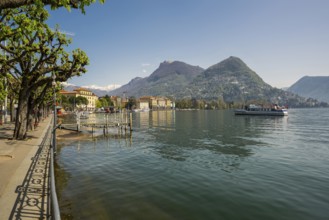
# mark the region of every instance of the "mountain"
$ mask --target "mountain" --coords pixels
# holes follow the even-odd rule
[[[329,76],[304,76],[290,87],[289,86],[288,91],[295,93],[303,97],[317,99],[317,100],[329,103]]]
[[[173,97],[177,99],[188,98],[211,100],[216,100],[221,99],[227,102],[237,101],[244,102],[244,100],[257,99],[270,100],[278,103],[278,99],[285,96],[284,91],[273,88],[267,84],[239,58],[232,56],[210,67],[205,70],[200,67],[191,65],[177,61],[172,62],[164,61],[149,77],[143,78],[136,78],[132,80],[127,84],[117,89],[110,92],[111,95],[121,95],[125,93],[129,96],[133,96],[138,97],[147,95],[156,96],[166,96]]]
[[[185,87],[198,75],[205,70],[198,66],[194,66],[178,61],[171,62],[167,61],[163,61],[159,66],[149,77],[142,78],[138,77],[131,80],[128,84],[124,85],[118,89],[114,90],[109,93],[112,95],[118,95],[120,96],[125,93],[128,96],[133,96],[137,97],[144,96],[175,96],[176,93],[181,90],[182,87]]]
[[[194,79],[190,86],[181,91],[180,96],[190,97],[204,99],[216,99],[221,98],[226,101],[233,101],[251,99],[266,99],[273,88],[266,83],[239,58],[235,57],[230,57],[208,68]]]
[[[165,96],[174,98],[178,100],[186,99],[216,101],[216,102],[223,101],[227,103],[242,103],[251,102],[276,103],[280,105],[288,105],[292,107],[302,107],[319,106],[321,103],[314,99],[307,99],[299,96],[291,92],[275,88],[264,82],[258,74],[252,70],[239,58],[232,56],[204,70],[198,66],[194,66],[178,61],[170,62],[166,61],[160,64],[158,68],[148,77],[142,78],[138,77],[133,79],[127,84],[110,92],[110,95],[127,96],[133,96],[137,98],[141,96]]]

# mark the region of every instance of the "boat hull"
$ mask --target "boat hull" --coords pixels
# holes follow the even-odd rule
[[[268,116],[286,116],[288,115],[288,111],[286,109],[278,110],[271,110],[267,111],[261,110],[250,110],[238,109],[234,111],[235,115],[251,115]]]

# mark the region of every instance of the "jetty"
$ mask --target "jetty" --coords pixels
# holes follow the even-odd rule
[[[84,132],[89,131],[93,136],[97,131],[99,134],[101,130],[104,136],[108,135],[110,133],[110,129],[114,128],[118,130],[119,132],[123,133],[123,130],[126,134],[129,130],[130,134],[131,134],[133,130],[132,127],[132,113],[127,114],[123,113],[114,113],[119,115],[115,115],[111,118],[106,112],[105,117],[105,119],[101,121],[96,121],[91,119],[81,120],[80,117],[76,117],[76,123],[62,123],[59,125],[59,129],[63,129],[80,132]]]

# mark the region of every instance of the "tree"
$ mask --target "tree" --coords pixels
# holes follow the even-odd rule
[[[76,103],[76,98],[78,97],[74,96],[70,96],[68,99],[68,100],[72,107],[72,109],[74,112],[77,104]]]
[[[87,6],[97,1],[95,0],[1,0],[0,3],[0,10],[3,9],[15,8],[19,7],[33,4],[37,5],[39,9],[40,9],[46,5],[50,5],[52,9],[55,9],[60,7],[64,7],[68,9],[69,11],[71,8],[80,9],[85,14],[84,7]],[[99,2],[103,3],[106,1],[104,0],[99,0]]]
[[[70,98],[72,98],[65,95],[60,94],[59,97],[60,101],[60,105],[66,110],[73,110],[72,105],[73,102],[71,102]]]
[[[183,99],[179,100],[176,100],[176,108],[181,109],[187,109],[192,108],[192,100],[190,99]]]
[[[137,101],[135,97],[133,96],[129,98],[127,104],[127,106],[125,106],[129,109],[132,109],[136,107],[137,103]]]
[[[99,98],[98,100],[97,98],[96,103],[95,105],[97,109],[98,107],[98,109],[103,107],[101,102]]]
[[[5,77],[0,75],[0,103],[1,103],[5,100],[6,94],[7,93],[5,89]]]
[[[88,99],[87,98],[82,96],[77,96],[79,97],[76,97],[75,101],[76,105],[80,106],[81,107],[83,105],[87,106],[88,104]]]
[[[101,98],[104,98],[106,100],[107,104],[107,105],[104,106],[109,106],[107,107],[112,106],[113,106],[113,103],[110,96],[106,95],[103,97]]]
[[[16,90],[18,94],[18,108],[13,139],[23,139],[26,137],[28,122],[28,117],[33,108],[42,102],[51,88],[53,79],[51,75],[56,75],[56,82],[63,82],[74,76],[78,76],[86,72],[85,67],[89,61],[87,56],[81,49],[77,49],[69,53],[64,50],[72,41],[63,34],[52,30],[44,23],[48,17],[48,12],[44,8],[40,9],[35,5],[30,5],[15,9],[0,10],[0,41],[6,41],[6,44],[0,44],[0,48],[6,52],[6,56],[0,53],[0,65],[1,63],[0,75],[5,76],[10,75],[18,86]]]
[[[191,107],[195,109],[204,109],[205,103],[204,105],[204,101],[195,99],[194,97],[191,101]]]
[[[109,105],[107,99],[104,97],[100,97],[102,98],[99,98],[97,103],[96,106],[98,108],[105,107],[109,107]]]

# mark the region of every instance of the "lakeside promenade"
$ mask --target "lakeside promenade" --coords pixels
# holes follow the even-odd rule
[[[10,140],[13,134],[14,124],[12,123],[0,125],[0,219],[47,219],[49,215],[49,189],[48,185],[50,157],[50,150],[49,150],[51,139],[50,131],[51,121],[51,117],[47,117],[42,121],[39,124],[33,131],[29,131],[27,140]]]

